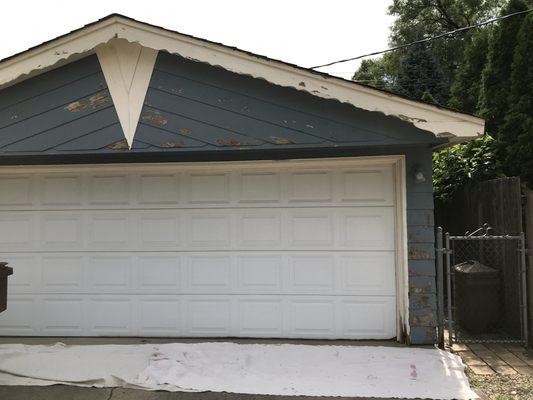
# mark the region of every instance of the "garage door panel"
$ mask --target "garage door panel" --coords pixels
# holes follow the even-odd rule
[[[395,292],[394,263],[394,252],[347,252],[317,251],[311,252],[293,251],[269,252],[265,251],[235,252],[144,252],[133,255],[125,252],[71,253],[49,253],[35,254],[29,257],[5,254],[5,258],[11,260],[16,266],[16,273],[10,278],[9,293],[15,294],[28,293],[89,294],[102,293],[155,294],[295,294],[374,295],[393,296]]]
[[[88,187],[87,204],[95,206],[106,206],[117,205],[122,206],[127,205],[131,202],[130,189],[130,176],[126,175],[88,175]]]
[[[240,205],[244,206],[249,205],[272,204],[281,204],[281,178],[279,173],[273,172],[254,172],[247,173],[246,172],[238,174],[237,179],[238,193],[237,200]]]
[[[292,336],[327,337],[335,336],[336,327],[335,324],[336,317],[335,302],[336,298],[323,298],[297,298],[289,300],[289,330]]]
[[[88,220],[87,228],[88,232],[87,249],[93,249],[97,250],[101,249],[110,250],[127,250],[132,248],[132,240],[134,236],[132,233],[132,215],[126,213],[95,212],[87,214]]]
[[[185,190],[187,203],[195,205],[204,204],[226,204],[230,203],[230,173],[194,173],[192,174],[187,174],[186,177],[187,186]]]
[[[394,226],[394,209],[390,207],[376,208],[370,208],[366,207],[358,208],[353,208],[343,209],[339,210],[340,228],[338,231],[341,235],[340,244],[343,248],[373,250],[394,250],[395,246],[395,230],[390,228]]]
[[[15,274],[9,276],[8,293],[29,293],[38,292],[41,284],[41,266],[40,257],[33,255],[28,255],[13,253],[3,253],[1,256],[3,260],[9,260],[10,265],[17,266]]]
[[[388,339],[395,336],[395,296],[355,296],[267,295],[125,295],[103,295],[84,297],[73,295],[13,295],[10,301],[10,309],[0,315],[0,334],[29,336],[36,335],[64,336],[75,335],[107,336],[111,335],[162,336],[184,336],[205,337],[209,336],[272,337],[349,338],[364,339],[375,338]]]
[[[173,206],[179,204],[180,200],[180,177],[175,174],[160,174],[158,175],[142,175],[138,177],[138,182],[136,194],[137,203],[140,205],[161,206]]]
[[[187,310],[184,327],[186,336],[231,336],[231,301],[229,297],[215,297],[211,296],[201,297],[194,296],[185,298]]]
[[[288,201],[292,203],[311,203],[309,202],[330,203],[333,201],[333,193],[332,189],[333,185],[333,172],[326,170],[305,170],[303,171],[299,171],[289,172],[288,187]]]
[[[237,303],[237,310],[238,316],[237,321],[238,327],[237,336],[253,336],[264,337],[275,336],[279,337],[283,336],[284,331],[283,327],[284,313],[283,300],[279,298],[266,297],[249,297],[239,299]]]
[[[30,251],[39,247],[36,240],[38,237],[37,226],[37,215],[27,212],[18,214],[6,213],[0,213],[0,251]]]
[[[83,247],[84,240],[82,226],[82,216],[77,213],[63,212],[61,213],[51,213],[42,215],[39,222],[41,229],[41,248],[46,249],[75,250]]]
[[[0,251],[134,251],[223,250],[381,250],[393,251],[395,246],[394,223],[394,207],[349,207],[325,208],[311,207],[302,209],[278,208],[199,210],[144,210],[127,212],[112,210],[54,211],[21,211],[14,213],[0,212]]]
[[[84,291],[85,279],[84,281],[85,260],[82,255],[67,255],[60,253],[55,255],[47,255],[42,256],[42,261],[41,287],[43,292],[75,293]],[[18,273],[18,264],[17,271]]]
[[[382,166],[343,168],[309,169],[304,167],[281,171],[275,165],[253,171],[241,166],[227,171],[195,173],[187,172],[156,173],[152,172],[127,174],[115,173],[108,174],[85,172],[68,172],[39,175],[32,174],[0,177],[0,210],[25,209],[89,209],[155,208],[208,208],[274,206],[288,207],[311,206],[344,206],[352,204],[359,206],[394,206],[394,188],[392,184],[392,170],[390,166]]]
[[[343,203],[356,204],[368,204],[390,206],[394,204],[394,192],[392,182],[392,168],[368,168],[366,169],[344,169],[338,172],[340,179],[340,198]]]
[[[0,314],[0,334],[9,335],[20,335],[25,336],[38,335],[40,331],[40,321],[39,316],[41,315],[40,310],[40,299],[35,297],[34,295],[21,295],[17,296],[9,296],[9,305],[8,309]]]
[[[139,334],[149,336],[153,335],[164,336],[173,336],[182,334],[182,311],[181,309],[183,300],[176,296],[173,297],[161,298],[161,296],[154,296],[150,297],[141,297],[138,302],[139,308],[138,324]]]
[[[283,235],[282,222],[284,219],[283,211],[279,210],[257,210],[236,214],[237,227],[236,228],[236,241],[235,246],[238,248],[281,248],[283,241]]]
[[[64,334],[81,336],[84,332],[84,300],[82,297],[72,298],[56,298],[50,297],[42,300],[42,328],[41,332],[45,335],[60,335]]]
[[[213,255],[188,255],[186,287],[184,288],[185,292],[202,292],[206,293],[215,292],[231,293],[233,280],[232,256],[224,254]]]
[[[327,255],[315,254],[307,254],[293,255],[289,256],[289,278],[284,292],[297,293],[325,293],[330,294],[335,291],[335,260],[333,254]]]
[[[355,161],[336,166],[327,162],[309,161],[305,165],[278,168],[279,163],[243,164],[190,165],[181,167],[145,166],[129,171],[105,166],[53,172],[0,176],[0,254],[16,269],[9,286],[9,310],[0,315],[0,335],[46,335],[225,336],[337,338],[390,338],[395,336],[396,322],[395,237],[395,197],[392,167],[385,165],[364,166]]]
[[[390,338],[395,336],[396,332],[395,318],[396,312],[395,301],[395,297],[392,296],[388,297],[342,299],[340,306],[340,319],[342,326],[342,333],[344,337],[359,338],[365,338],[369,337],[382,338]]]
[[[103,336],[110,335],[128,335],[135,331],[133,322],[135,299],[124,294],[123,296],[90,296],[86,302],[85,314],[87,315],[88,326],[87,330],[90,334]]]
[[[182,241],[180,229],[182,224],[180,219],[181,215],[170,212],[159,212],[155,213],[139,213],[137,217],[138,221],[138,244],[143,248],[176,248],[180,247]]]
[[[132,257],[126,254],[118,255],[114,254],[100,255],[91,254],[87,257],[88,261],[85,275],[87,284],[87,290],[92,293],[103,293],[130,292],[133,285],[133,281],[134,265]]]
[[[25,208],[33,207],[35,199],[34,191],[37,186],[32,176],[6,176],[4,177],[0,177],[0,208],[20,208],[27,207]]]
[[[79,175],[69,175],[65,176],[45,176],[41,178],[40,187],[40,204],[44,206],[54,207],[71,206],[82,206],[83,202],[83,177]]]
[[[232,211],[220,213],[210,212],[201,212],[195,211],[187,214],[187,221],[184,227],[185,233],[184,235],[188,240],[187,246],[191,248],[218,249],[224,249],[231,248],[232,241],[231,228]]]
[[[145,293],[146,292],[156,292],[179,293],[181,289],[183,280],[182,273],[182,257],[178,254],[171,254],[163,255],[155,253],[151,255],[142,255],[138,256],[136,264],[138,266],[137,283],[135,286],[137,292]]]
[[[394,252],[359,252],[355,253],[344,253],[338,256],[337,260],[339,285],[337,289],[346,294],[353,293],[360,295],[373,295],[394,296],[396,290],[395,267],[394,260],[395,256]]]

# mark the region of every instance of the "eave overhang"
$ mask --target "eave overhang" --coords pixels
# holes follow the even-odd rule
[[[265,80],[275,85],[297,89],[325,99],[334,99],[364,110],[382,113],[408,122],[420,129],[432,132],[436,137],[447,139],[450,143],[461,142],[482,135],[484,131],[484,120],[470,115],[420,102],[353,82],[240,50],[137,21],[120,15],[112,15],[82,28],[0,61],[0,89],[9,86],[94,53],[99,46],[107,43],[114,39],[122,39],[149,49],[165,51],[185,58],[223,68],[234,73]]]

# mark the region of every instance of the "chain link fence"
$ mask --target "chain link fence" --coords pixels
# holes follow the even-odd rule
[[[523,234],[516,236],[492,234],[490,226],[486,225],[473,233],[462,236],[443,234],[440,227],[437,233],[437,264],[438,274],[440,334],[441,343],[444,339],[444,331],[447,330],[449,343],[496,342],[511,342],[526,343],[528,335],[525,248],[525,239]]]

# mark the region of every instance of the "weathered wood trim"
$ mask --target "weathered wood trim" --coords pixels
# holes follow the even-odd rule
[[[394,160],[396,217],[396,271],[397,312],[397,340],[402,342],[406,341],[410,334],[409,303],[409,283],[408,260],[407,209],[406,160],[404,156],[399,156]]]
[[[122,39],[156,50],[163,50],[190,59],[221,67],[232,72],[266,80],[271,83],[307,92],[322,98],[333,99],[348,103],[365,110],[379,112],[396,117],[409,122],[421,129],[432,132],[435,136],[450,138],[450,141],[461,141],[484,134],[484,121],[476,117],[418,102],[338,78],[321,74],[302,68],[182,34],[115,15],[8,59],[0,64],[0,87],[10,85],[94,52],[94,48],[115,38]]]

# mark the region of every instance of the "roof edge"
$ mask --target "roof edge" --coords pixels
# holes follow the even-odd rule
[[[113,14],[52,40],[0,61],[0,89],[9,86],[93,53],[96,46],[117,38],[123,39],[152,49],[165,51],[193,60],[220,67],[235,73],[265,80],[276,85],[293,88],[326,99],[334,99],[368,111],[378,112],[404,120],[421,129],[432,132],[436,137],[447,138],[451,142],[459,142],[482,135],[484,131],[484,120],[474,116],[445,108],[428,104],[323,73],[212,42],[138,21],[119,14]]]

